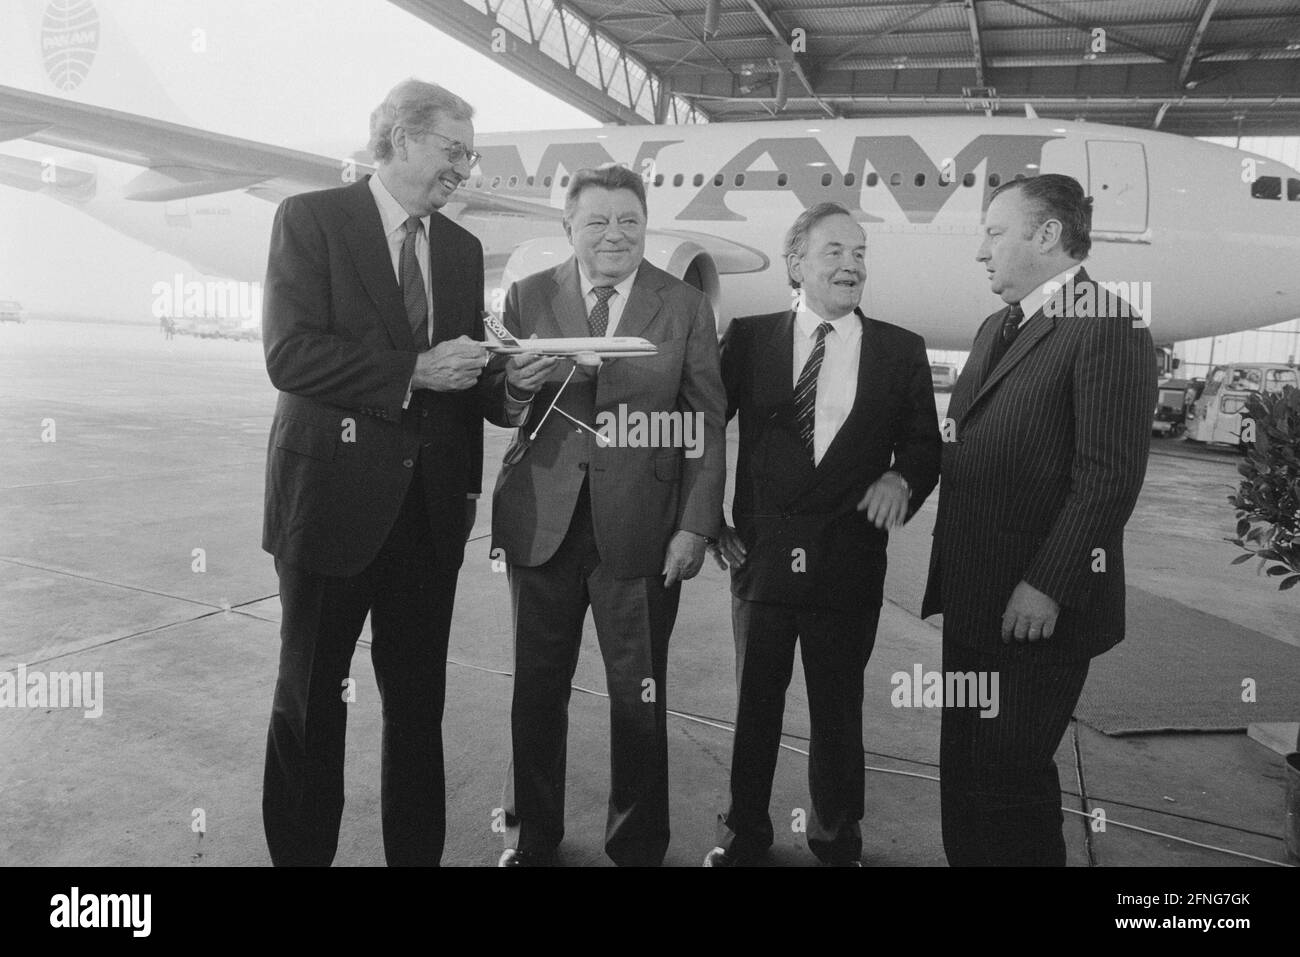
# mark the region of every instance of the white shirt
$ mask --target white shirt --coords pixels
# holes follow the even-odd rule
[[[825,336],[823,361],[818,375],[814,413],[814,464],[819,463],[851,411],[856,395],[861,350],[862,324],[856,314],[850,313],[832,320],[826,320],[808,307],[795,313],[793,339],[793,383],[797,383],[800,375],[815,345],[817,328],[824,321],[830,321],[832,328]]]
[[[608,301],[609,317],[605,337],[615,336],[615,330],[625,307],[639,268],[639,263],[637,269],[613,287],[615,291]],[[582,295],[587,318],[598,299],[593,290],[598,285],[609,285],[605,282],[593,283],[587,276],[579,262],[580,291]]]
[[[400,269],[401,249],[406,236],[405,223],[410,216],[381,181],[379,172],[369,177],[369,184],[378,208],[395,276],[400,285]],[[424,229],[416,235],[415,248],[424,288],[427,307],[426,319],[428,340],[425,345],[432,346],[433,322],[430,277],[430,249],[428,237],[431,217],[427,215],[420,218]]]
[[[1055,276],[1025,296],[1020,303],[1024,315],[1018,328],[1022,327],[1039,309],[1044,307],[1051,298],[1063,295],[1062,289],[1072,282],[1082,264],[1076,264]]]

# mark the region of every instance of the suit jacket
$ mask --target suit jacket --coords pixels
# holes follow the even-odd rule
[[[269,377],[280,392],[269,438],[262,547],[283,561],[326,575],[351,576],[368,566],[386,539],[411,482],[417,453],[424,452],[422,476],[441,569],[455,570],[463,558],[466,493],[481,490],[482,414],[490,401],[483,387],[452,393],[415,390],[408,409],[402,407],[418,352],[427,349],[411,332],[373,195],[365,179],[350,186],[292,196],[281,204],[274,220],[264,294],[263,341]],[[466,334],[482,339],[483,259],[479,241],[436,211],[430,222],[430,291],[434,307],[435,342]]]
[[[996,369],[988,366],[1006,309],[989,316],[977,333],[969,359],[952,392],[948,416],[955,435],[945,435],[941,488],[923,616],[944,613],[944,639],[987,651],[1036,654],[1063,660],[1084,660],[1107,650],[1125,636],[1123,529],[1133,509],[1145,475],[1150,438],[1150,418],[1157,394],[1154,344],[1146,327],[1121,311],[1118,299],[1097,285],[1080,268],[1073,285],[1074,296],[1095,295],[1099,316],[1050,316],[1041,309],[1028,320]],[[1001,616],[1014,588],[1022,579],[1062,605],[1053,637],[1029,645],[1001,644]]]
[[[528,417],[504,457],[493,500],[493,547],[503,549],[507,562],[528,567],[542,565],[554,555],[567,531],[584,479],[589,479],[594,534],[601,559],[618,579],[660,575],[669,538],[680,528],[710,537],[718,535],[725,480],[725,396],[719,373],[716,325],[708,300],[700,291],[643,260],[615,331],[618,336],[641,336],[658,345],[657,356],[613,359],[595,369],[579,366],[535,438],[531,438],[573,364],[561,362],[533,400]],[[528,276],[512,285],[505,303],[503,322],[516,337],[590,336],[575,258],[556,267]],[[699,424],[700,455],[684,448],[612,443],[606,446],[558,412],[562,411],[595,430],[612,417],[680,411]]]
[[[939,473],[940,443],[929,363],[923,338],[899,327],[856,314],[863,327],[857,389],[852,410],[816,467],[800,439],[793,398],[793,311],[733,320],[721,346],[729,416],[740,415],[740,438],[732,516],[748,554],[745,564],[732,570],[732,594],[750,600],[854,611],[881,603],[888,533],[875,527],[857,507],[869,486],[887,470],[899,471],[910,487],[909,519],[936,485]],[[802,550],[802,569],[794,550]]]

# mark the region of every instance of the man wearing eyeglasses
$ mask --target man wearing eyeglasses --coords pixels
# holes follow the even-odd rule
[[[471,105],[439,86],[410,79],[396,86],[371,116],[371,143],[378,172],[349,186],[290,197],[279,207],[273,227],[264,299],[263,338],[268,373],[280,393],[269,440],[263,547],[275,557],[282,606],[281,651],[265,764],[263,815],[270,856],[275,865],[329,865],[335,856],[343,803],[344,736],[348,703],[357,699],[349,678],[350,659],[368,614],[371,622],[372,656],[383,712],[381,807],[385,856],[390,865],[438,865],[446,831],[441,731],[446,655],[456,580],[480,491],[483,416],[507,426],[526,413],[526,404],[509,401],[503,381],[482,382],[483,253],[478,239],[439,213],[476,163]],[[521,395],[535,388],[554,360],[511,360],[503,376]]]

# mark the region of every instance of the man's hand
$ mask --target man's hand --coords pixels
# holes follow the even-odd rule
[[[1054,599],[1021,580],[1014,590],[1002,617],[1001,636],[1004,644],[1009,644],[1013,635],[1016,642],[1033,641],[1050,638],[1053,634],[1060,606]]]
[[[667,549],[662,573],[665,577],[665,587],[670,588],[680,582],[693,578],[700,570],[703,564],[705,549],[705,538],[692,532],[680,529],[672,536]]]
[[[557,362],[557,357],[522,354],[511,358],[506,370],[506,380],[512,395],[518,398],[526,394],[531,395],[538,391]]]
[[[738,534],[735,529],[724,524],[721,530],[718,543],[709,550],[720,569],[727,570],[730,565],[738,567],[743,565],[747,556],[746,550]]]
[[[477,505],[477,499],[466,499],[466,516],[465,534],[467,542],[472,534],[476,519]]]
[[[487,353],[481,342],[462,334],[458,339],[440,342],[431,349],[418,355],[414,373],[411,380],[411,388],[448,392],[462,391],[471,387],[476,383],[486,362]]]
[[[910,492],[905,482],[899,474],[889,470],[882,475],[868,488],[856,511],[866,511],[868,519],[878,528],[892,529],[902,524],[906,517],[910,498]]]

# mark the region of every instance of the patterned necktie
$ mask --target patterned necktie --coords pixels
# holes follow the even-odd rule
[[[402,243],[399,269],[401,290],[406,313],[418,351],[424,351],[428,346],[428,302],[416,252],[417,236],[423,232],[423,223],[419,217],[410,216],[405,223],[406,234]]]
[[[1019,303],[1014,303],[1009,306],[1001,324],[999,336],[994,344],[988,369],[992,370],[1003,357],[1019,334],[1024,314]]]
[[[588,319],[590,331],[594,337],[604,337],[608,328],[609,316],[609,301],[616,290],[611,286],[597,286],[592,289],[596,296],[597,300],[591,311]]]
[[[815,420],[816,386],[825,351],[825,336],[834,327],[828,322],[821,322],[816,330],[816,341],[795,385],[794,397],[796,421],[802,441],[810,457],[815,461]]]

